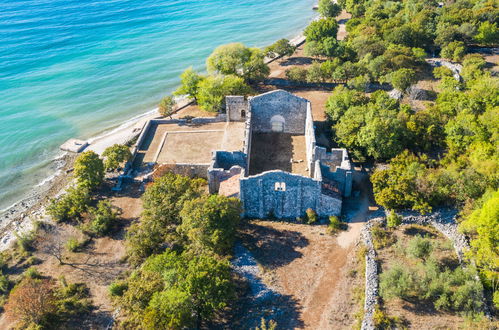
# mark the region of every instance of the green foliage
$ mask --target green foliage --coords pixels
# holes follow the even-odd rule
[[[169,95],[162,98],[158,105],[158,111],[161,116],[166,117],[170,117],[174,114],[175,110],[176,102],[173,96]]]
[[[217,74],[228,75],[234,75],[239,76],[247,82],[258,82],[264,80],[268,75],[270,71],[268,65],[264,63],[264,59],[265,55],[263,51],[257,48],[250,48],[246,47],[241,43],[230,43],[232,44],[223,45],[216,48],[206,61],[208,72]]]
[[[318,219],[318,215],[317,214],[313,209],[309,208],[306,211],[307,223],[309,224],[313,224],[317,223]]]
[[[125,281],[116,281],[112,283],[111,283],[108,288],[109,294],[113,297],[122,296],[124,293],[128,288],[128,283]]]
[[[22,234],[14,233],[14,234],[16,238],[16,247],[18,252],[23,256],[25,256],[30,255],[33,249],[34,241],[37,235],[33,232],[29,233]]]
[[[177,231],[181,233],[189,240],[189,247],[193,250],[199,252],[206,250],[219,254],[227,254],[231,252],[235,236],[237,226],[239,222],[241,212],[241,206],[239,200],[235,198],[229,198],[219,195],[212,195],[198,198],[186,202],[180,214],[182,222]]]
[[[307,81],[307,76],[308,72],[307,69],[300,67],[296,66],[286,70],[285,75],[286,73],[286,78],[292,81],[297,82],[303,82]]]
[[[319,42],[329,37],[336,38],[338,30],[338,25],[337,21],[333,18],[324,18],[311,22],[308,27],[304,30],[304,34],[308,42],[313,41]]]
[[[277,322],[273,320],[269,320],[268,322],[263,318],[261,318],[260,326],[255,328],[255,330],[273,330],[277,329]]]
[[[80,318],[91,311],[92,307],[91,301],[89,297],[89,290],[85,283],[67,283],[64,277],[61,277],[54,293],[56,299],[55,303],[56,309],[56,313],[54,317],[55,324],[58,324]]]
[[[499,234],[499,189],[494,192],[489,192],[484,195],[482,205],[478,207],[460,223],[460,229],[471,236],[471,248],[467,255],[474,260],[483,278],[494,293],[494,300],[499,290],[499,254],[498,250]]]
[[[230,95],[246,95],[251,92],[251,88],[244,82],[243,78],[232,75],[223,76],[217,75],[215,76],[209,76],[201,81],[198,86],[197,100],[200,107],[205,110],[213,112],[221,110],[224,106],[225,102],[225,96]]]
[[[326,113],[330,120],[337,123],[340,119],[350,107],[365,105],[369,102],[369,98],[364,95],[363,93],[348,89],[341,85],[336,87],[328,98],[326,105]]]
[[[203,77],[195,71],[190,67],[184,71],[180,76],[181,84],[179,88],[175,91],[174,95],[187,95],[192,98],[196,99],[198,92],[198,86]]]
[[[280,39],[273,44],[265,48],[264,52],[267,57],[272,58],[288,56],[291,56],[295,51],[296,47],[290,44],[289,40],[287,39]]]
[[[327,229],[327,231],[329,234],[333,234],[338,232],[342,228],[342,224],[340,220],[337,216],[330,216],[329,219],[329,223]]]
[[[426,165],[427,159],[424,157],[418,157],[405,150],[404,152],[391,160],[389,169],[376,170],[371,177],[376,202],[388,209],[395,210],[395,209],[412,208],[424,212],[431,210],[429,203],[431,200],[431,194],[418,190],[417,185],[418,181],[425,181],[426,173]]]
[[[455,42],[451,42],[441,49],[441,56],[450,60],[455,61],[461,61],[463,58],[466,52],[466,50],[464,42],[460,41],[453,41]]]
[[[406,69],[405,68],[392,72],[389,76],[389,80],[393,87],[403,92],[404,92],[413,84],[417,82],[416,76],[414,70],[410,69]]]
[[[116,170],[119,166],[128,161],[132,158],[132,154],[128,146],[119,144],[115,144],[105,149],[102,155],[105,159],[104,162],[104,166],[106,170],[111,171]]]
[[[447,67],[443,66],[441,66],[433,69],[433,74],[435,78],[437,78],[441,79],[445,77],[452,77],[453,75],[453,74],[452,70]]]
[[[422,236],[418,235],[415,236],[415,237],[408,242],[407,250],[407,254],[415,258],[419,258],[425,260],[428,258],[431,253],[433,249],[433,246],[431,240],[427,238],[423,238]]]
[[[79,185],[86,186],[91,189],[97,188],[103,181],[104,177],[104,166],[103,162],[99,157],[99,155],[92,151],[85,151],[79,155],[76,159],[74,163],[74,175]]]
[[[97,203],[97,208],[93,208],[89,209],[90,221],[81,227],[87,233],[93,236],[100,237],[106,235],[111,229],[116,222],[119,212],[112,205],[108,200],[102,200]]]
[[[221,260],[210,255],[196,255],[189,253],[178,254],[171,251],[167,251],[160,255],[149,257],[142,267],[135,271],[127,281],[128,287],[121,296],[115,297],[118,304],[128,316],[126,326],[133,327],[161,329],[168,328],[200,327],[204,321],[208,320],[218,311],[225,308],[234,295],[234,290],[231,280],[230,263],[226,260]]]
[[[31,279],[39,279],[42,277],[38,270],[34,267],[30,267],[23,273],[24,277]]]
[[[126,242],[130,263],[137,265],[145,258],[154,253],[159,253],[165,249],[167,242],[174,242],[176,238],[176,227],[181,223],[180,212],[187,201],[200,197],[204,180],[200,179],[192,179],[179,175],[167,173],[148,186],[142,197],[143,203],[143,211],[140,222],[132,225],[128,230]]]
[[[72,237],[68,239],[66,243],[66,249],[71,252],[75,252],[81,248],[82,246],[81,242],[76,238],[74,237]]]
[[[475,36],[475,39],[478,43],[486,45],[497,45],[499,42],[499,29],[497,25],[497,23],[492,23],[488,21],[483,21],[478,28],[478,32]]]
[[[328,18],[333,18],[337,16],[341,13],[342,9],[341,6],[330,0],[319,0],[318,9],[318,11],[323,17]]]
[[[396,243],[397,240],[395,235],[393,235],[393,233],[378,225],[371,227],[371,232],[375,249],[382,249],[390,246]]]
[[[399,215],[394,211],[393,210],[389,212],[387,216],[387,227],[391,228],[395,228],[399,226],[402,222],[402,216]]]
[[[68,188],[65,194],[58,198],[52,200],[47,209],[48,214],[57,222],[76,220],[80,218],[82,213],[86,211],[90,202],[90,194],[89,189],[85,186],[77,186]]]
[[[391,329],[398,328],[402,324],[401,320],[397,317],[390,317],[385,311],[381,309],[379,305],[376,305],[375,308],[374,315],[373,313],[373,318],[375,329]]]

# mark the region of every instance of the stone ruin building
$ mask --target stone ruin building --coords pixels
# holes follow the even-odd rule
[[[333,149],[329,152],[316,144],[314,125],[310,101],[282,90],[277,90],[246,99],[242,96],[227,96],[226,101],[226,122],[244,122],[243,150],[232,151],[222,150],[213,151],[211,163],[207,170],[207,175],[210,193],[217,193],[229,196],[239,197],[242,202],[245,217],[252,218],[292,218],[303,217],[308,209],[312,209],[321,217],[341,214],[342,196],[349,197],[352,189],[352,168],[346,149]]]

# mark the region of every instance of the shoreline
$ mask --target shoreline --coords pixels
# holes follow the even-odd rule
[[[0,252],[10,247],[16,238],[16,234],[25,234],[31,230],[35,221],[42,220],[47,217],[44,213],[47,202],[63,192],[70,182],[68,181],[74,160],[78,154],[69,152],[63,152],[65,153],[50,161],[56,164],[60,162],[56,167],[55,172],[48,176],[33,187],[33,191],[30,195],[22,197],[19,201],[0,211]],[[160,117],[157,108],[144,112],[129,119],[114,127],[109,128],[100,132],[86,140],[90,145],[83,150],[91,150],[101,155],[106,148],[115,144],[125,144],[131,141],[140,134],[146,122],[152,119]],[[303,28],[293,38],[289,39],[291,43],[298,45],[304,44]],[[193,102],[182,99],[178,102],[183,102],[175,113],[178,116],[183,109]],[[317,19],[315,16],[311,21]],[[277,59],[272,59],[271,62]]]

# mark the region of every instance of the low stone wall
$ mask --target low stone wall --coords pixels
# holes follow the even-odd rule
[[[379,290],[378,285],[379,281],[378,276],[378,265],[376,259],[376,255],[370,230],[375,223],[379,223],[383,221],[383,218],[374,218],[366,223],[362,229],[361,236],[363,242],[367,249],[365,260],[366,265],[365,270],[365,292],[364,313],[364,317],[362,321],[361,328],[363,330],[375,330],[374,319],[373,319],[375,308],[378,302],[378,292]]]

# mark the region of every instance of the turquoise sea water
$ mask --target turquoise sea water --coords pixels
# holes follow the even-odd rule
[[[265,46],[282,37],[294,37],[315,16],[311,8],[316,0],[76,0],[0,0],[0,211],[31,191],[32,187],[54,172],[52,161],[59,153],[58,146],[71,137],[88,138],[153,108],[161,96],[175,89],[178,83],[178,75],[189,65],[204,71],[204,60],[217,45],[232,42],[241,42],[253,46]]]

